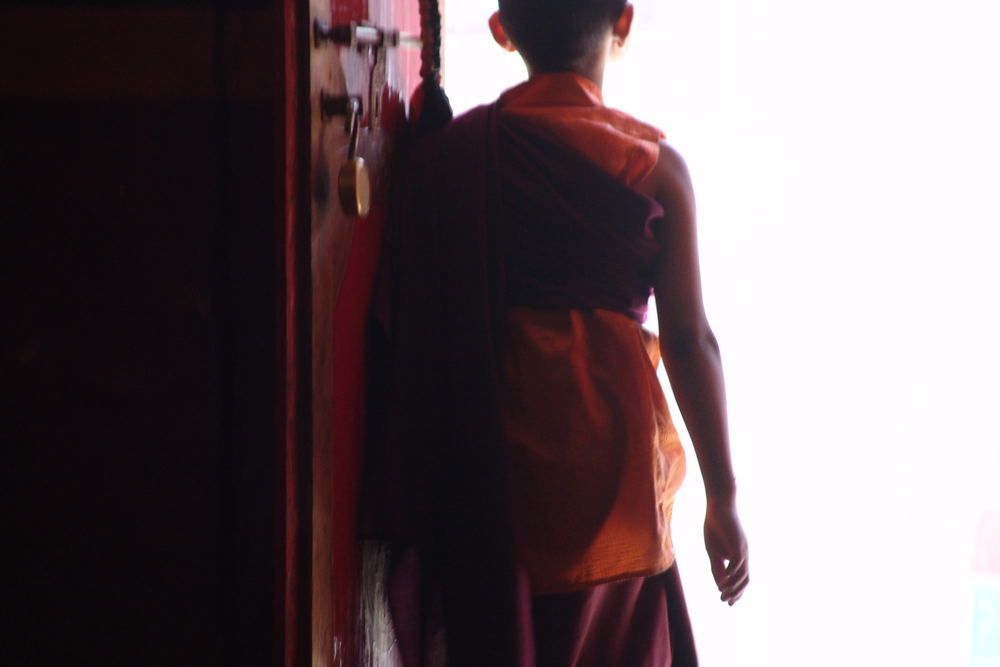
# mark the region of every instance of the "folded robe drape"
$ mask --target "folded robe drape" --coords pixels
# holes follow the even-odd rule
[[[495,112],[485,106],[453,121],[442,131],[415,141],[398,173],[396,210],[390,233],[389,261],[388,374],[384,411],[374,410],[366,456],[362,525],[367,535],[388,540],[395,551],[388,592],[402,657],[406,666],[438,664],[443,638],[449,665],[529,666],[533,664],[528,584],[516,566],[508,500],[499,440],[497,347],[504,297],[502,228],[491,221],[499,200],[495,187]]]
[[[402,657],[406,666],[438,664],[443,653],[449,665],[487,665],[529,667],[534,664],[530,594],[526,578],[517,561],[499,412],[504,310],[510,305],[561,308],[601,308],[639,318],[649,291],[648,267],[657,246],[649,233],[601,272],[570,254],[538,261],[532,257],[532,239],[518,248],[509,242],[500,183],[533,168],[527,187],[547,189],[538,200],[553,208],[543,213],[555,222],[586,221],[628,210],[629,218],[646,227],[661,213],[656,203],[632,191],[568,149],[501,120],[495,105],[473,109],[440,132],[414,142],[399,173],[398,198],[389,251],[388,371],[382,410],[372,410],[373,424],[366,458],[362,524],[367,535],[387,539],[395,550],[388,591]],[[573,250],[591,257],[599,268],[610,245],[600,233],[578,237]],[[511,151],[522,159],[508,160]]]

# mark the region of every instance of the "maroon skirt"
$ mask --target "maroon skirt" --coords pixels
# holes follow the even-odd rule
[[[697,662],[691,626],[676,565],[660,575],[605,584],[570,593],[537,596],[532,599],[532,620],[534,632],[536,667],[695,667]]]
[[[473,653],[474,658],[440,660],[450,652],[441,641],[444,628],[442,600],[433,587],[423,586],[415,553],[410,551],[394,561],[387,589],[396,640],[393,651],[402,667],[490,665],[545,667],[696,667],[698,663],[690,621],[676,565],[659,575],[599,585],[576,592],[536,596],[525,602],[524,615],[530,614],[533,638],[512,651],[517,657],[512,662],[494,659],[481,653]],[[491,623],[491,619],[475,613],[471,621],[478,625]]]

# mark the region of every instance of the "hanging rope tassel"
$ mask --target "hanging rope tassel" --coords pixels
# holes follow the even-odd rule
[[[414,128],[417,135],[424,135],[442,127],[452,120],[453,114],[450,103],[440,83],[442,32],[442,23],[438,0],[420,0],[419,4],[421,24],[421,84],[414,93],[411,103],[412,114],[415,119]]]

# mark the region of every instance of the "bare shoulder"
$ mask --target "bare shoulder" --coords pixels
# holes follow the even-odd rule
[[[690,206],[693,202],[693,193],[690,176],[685,161],[679,152],[665,141],[661,140],[659,146],[659,155],[658,160],[652,172],[638,185],[638,189],[645,194],[655,199],[668,210],[677,206]]]

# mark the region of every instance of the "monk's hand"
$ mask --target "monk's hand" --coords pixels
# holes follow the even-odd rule
[[[705,542],[713,575],[720,592],[722,601],[726,602],[731,606],[740,598],[749,581],[747,542],[736,511],[735,504],[731,501],[715,503],[710,501],[707,508],[704,528]]]

